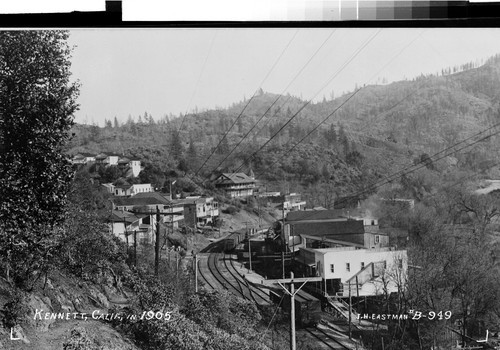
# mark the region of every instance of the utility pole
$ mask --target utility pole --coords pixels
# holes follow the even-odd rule
[[[172,215],[170,216],[171,224],[171,233],[173,236],[174,230],[174,222],[173,207],[173,203],[171,203],[170,206],[170,212]],[[168,260],[170,263],[170,254],[168,250],[168,243],[167,246],[168,256]],[[168,234],[167,236],[167,241],[168,239]],[[175,181],[174,182],[175,184]]]
[[[246,228],[246,236],[248,237],[248,241],[249,259],[249,273],[252,269],[251,250],[251,245],[250,234],[248,230],[248,222],[245,222]]]
[[[267,286],[268,288],[272,288],[268,285],[275,283],[279,284],[283,289],[291,298],[291,329],[290,350],[296,350],[295,317],[295,296],[307,282],[321,281],[323,279],[321,277],[299,278],[295,279],[292,271],[289,279],[266,280],[262,280],[261,285]],[[295,289],[294,283],[303,283],[296,291]],[[286,284],[290,284],[290,292],[287,287]]]
[[[194,261],[195,279],[195,292],[198,293],[198,258],[196,254],[194,257]]]
[[[138,267],[137,266],[137,232],[138,231],[134,230],[134,266]]]
[[[123,217],[124,233],[126,241],[127,249],[127,261],[129,257],[129,241],[126,222],[125,216]]]
[[[155,275],[158,276],[159,274],[159,270],[160,250],[160,213],[159,208],[160,207],[156,206],[156,229],[155,250]]]
[[[285,264],[284,253],[286,250],[286,242],[285,237],[286,239],[285,230],[285,213],[284,202],[283,200],[282,217],[283,221],[282,228],[283,245],[282,252],[282,277],[284,280],[285,276]]]
[[[251,272],[252,268],[252,264],[251,249],[251,245],[250,236],[248,240],[249,252],[249,269]]]
[[[349,339],[352,339],[352,307],[351,290],[351,283],[350,280],[348,284],[349,292],[348,290],[349,300],[349,335]]]

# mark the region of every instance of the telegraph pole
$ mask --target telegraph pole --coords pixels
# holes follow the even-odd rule
[[[158,205],[156,208],[156,229],[155,250],[155,275],[158,276],[159,274],[159,270],[160,250],[160,213]]]
[[[125,216],[123,217],[124,233],[126,241],[127,249],[127,261],[129,258],[129,241],[126,222]]]
[[[283,202],[282,215],[283,221],[282,230],[283,242],[282,261],[282,277],[284,280],[285,276],[285,264],[284,253],[286,250],[286,242],[285,237],[286,239],[285,230],[285,215],[284,200]]]
[[[349,294],[349,311],[348,309],[349,315],[349,339],[352,339],[352,307],[351,290],[351,283],[349,279],[348,285],[349,291],[348,296]]]
[[[246,234],[248,238],[249,260],[249,271],[253,270],[252,269],[251,245],[250,234],[248,230],[248,222],[245,222],[246,228]]]
[[[194,261],[195,279],[195,292],[198,293],[198,258],[196,254],[194,257]]]
[[[270,288],[269,284],[278,283],[283,289],[291,298],[291,329],[290,350],[296,350],[296,342],[295,319],[295,296],[307,282],[321,281],[323,279],[321,277],[299,278],[295,279],[292,271],[289,279],[266,280],[262,280],[261,285],[267,285],[268,288]],[[301,283],[302,281],[302,285],[296,290],[295,289],[294,283]],[[290,292],[287,287],[286,284],[290,284]]]
[[[134,266],[138,267],[137,266],[137,232],[138,231],[134,230]]]

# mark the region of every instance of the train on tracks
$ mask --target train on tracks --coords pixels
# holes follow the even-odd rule
[[[295,304],[296,324],[297,328],[302,328],[316,325],[321,320],[321,301],[307,292],[300,290],[295,297]],[[289,311],[291,304],[291,298],[286,292],[277,290],[270,290],[270,299],[277,305],[281,304],[281,305],[284,310]]]

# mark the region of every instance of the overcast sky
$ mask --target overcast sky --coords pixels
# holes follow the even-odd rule
[[[437,29],[431,28],[399,29],[356,28],[334,29],[230,29],[91,29],[71,30],[70,45],[75,45],[72,61],[73,77],[81,82],[80,109],[75,115],[78,123],[97,123],[102,126],[105,119],[118,118],[122,123],[130,114],[135,118],[146,111],[158,119],[169,113],[176,115],[195,109],[209,109],[219,106],[224,107],[252,96],[259,87],[268,92],[279,93],[287,92],[305,99],[321,100],[325,96],[329,98],[332,90],[337,97],[344,91],[352,90],[355,85],[374,84],[382,78],[393,81],[439,71],[443,68],[483,59],[500,52],[500,29],[466,28]],[[295,81],[287,88],[295,77]]]

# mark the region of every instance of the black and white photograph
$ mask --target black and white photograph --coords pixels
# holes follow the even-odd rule
[[[500,32],[498,28],[450,27],[169,27],[73,28],[0,29],[0,349],[75,350],[416,350],[500,349]]]

